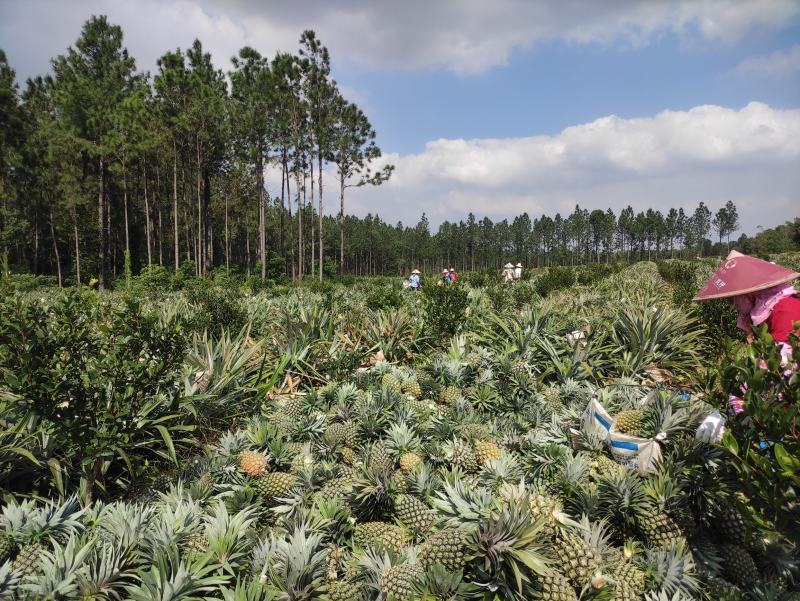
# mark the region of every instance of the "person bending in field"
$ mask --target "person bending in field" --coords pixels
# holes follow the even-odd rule
[[[420,272],[418,269],[414,269],[411,273],[409,280],[409,285],[413,291],[417,291],[421,288]]]
[[[800,278],[800,274],[784,267],[736,252],[732,251],[721,266],[716,270],[695,297],[695,302],[729,297],[738,313],[737,325],[748,334],[748,342],[753,340],[753,327],[766,324],[769,332],[775,342],[780,345],[786,367],[792,350],[788,343],[788,335],[794,331],[800,334],[800,327],[795,328],[795,324],[800,321],[800,298],[796,289],[791,285],[791,281]],[[728,401],[733,414],[743,412],[743,402],[741,398],[732,395]]]

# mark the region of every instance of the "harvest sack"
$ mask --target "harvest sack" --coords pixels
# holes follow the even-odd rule
[[[592,431],[598,434],[602,440],[606,440],[612,427],[614,420],[602,406],[594,395],[588,405],[583,420],[583,428],[588,431]]]
[[[654,472],[658,461],[661,459],[661,450],[658,441],[666,439],[666,434],[662,432],[652,439],[642,438],[611,431],[608,436],[608,440],[611,453],[618,462],[636,471],[641,475],[645,475]]]

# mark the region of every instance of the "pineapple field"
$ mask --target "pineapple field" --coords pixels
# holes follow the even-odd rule
[[[781,367],[779,353],[765,334],[749,346],[735,327],[735,313],[723,302],[694,308],[687,297],[713,269],[713,260],[532,269],[525,280],[506,287],[487,274],[465,274],[457,284],[439,285],[424,279],[422,292],[412,292],[390,278],[362,278],[343,283],[286,285],[255,293],[226,275],[173,287],[140,276],[112,294],[8,283],[0,305],[0,599],[259,600],[614,600],[620,601],[743,600],[800,600],[800,510],[797,504],[800,468],[797,421],[800,375]],[[723,436],[698,435],[711,412],[726,413],[729,393],[743,393],[749,411],[726,422]]]

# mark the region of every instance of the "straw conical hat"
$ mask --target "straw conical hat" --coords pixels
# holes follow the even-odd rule
[[[731,251],[727,258],[717,269],[696,295],[693,300],[699,301],[737,296],[763,290],[782,283],[798,278],[800,274],[781,266],[734,251]]]
[[[415,269],[411,271],[411,274],[420,274],[420,271],[417,269]]]
[[[521,267],[519,268],[523,267],[521,263],[522,262],[518,262],[516,265],[516,267]]]
[[[504,268],[509,269],[513,268],[515,266],[509,262],[510,263],[505,264]]]

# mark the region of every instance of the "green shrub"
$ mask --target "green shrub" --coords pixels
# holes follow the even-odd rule
[[[467,291],[459,282],[447,284],[424,286],[422,290],[425,302],[426,327],[439,341],[448,339],[460,330],[466,317],[466,310],[469,304]]]
[[[400,307],[403,301],[401,293],[401,288],[399,284],[377,284],[370,287],[367,293],[365,303],[368,308],[375,310],[394,308]]]
[[[549,267],[547,271],[535,280],[536,289],[540,296],[545,297],[555,291],[570,287],[576,283],[575,271],[568,267],[557,267]]]
[[[229,332],[237,332],[243,328],[247,320],[247,314],[243,300],[243,296],[238,287],[215,285],[213,281],[206,279],[196,278],[187,283],[185,290],[189,301],[196,306],[195,316],[190,326],[196,331],[206,331],[217,333],[224,329]]]
[[[170,430],[180,419],[178,408],[182,360],[186,343],[184,329],[179,322],[159,320],[159,316],[145,312],[137,301],[126,297],[113,302],[101,302],[97,294],[84,289],[60,292],[50,301],[27,301],[17,295],[0,299],[0,387],[13,399],[4,416],[7,423],[36,423],[50,438],[51,456],[50,465],[56,473],[66,473],[74,487],[79,477],[88,498],[96,496],[98,486],[107,491],[106,484],[115,482],[127,471],[132,477],[145,460],[161,457],[176,459]],[[20,485],[33,492],[36,484],[30,477]],[[69,488],[70,481],[56,488]]]

